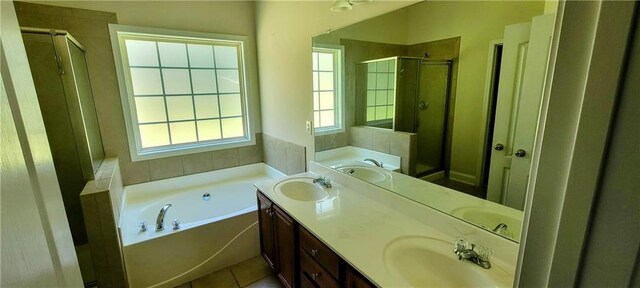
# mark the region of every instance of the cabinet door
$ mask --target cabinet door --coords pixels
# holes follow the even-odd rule
[[[296,254],[295,236],[296,234],[296,223],[287,214],[280,210],[277,206],[273,206],[273,211],[275,212],[274,223],[274,231],[276,240],[278,276],[285,287],[286,288],[294,287],[295,280]]]
[[[274,229],[273,222],[273,203],[259,192],[257,194],[259,221],[260,238],[261,254],[271,268],[275,271],[277,267],[275,266],[277,262],[275,258],[276,254]]]
[[[345,287],[348,288],[371,288],[376,287],[363,276],[354,269],[351,267],[347,267],[345,280],[346,284]]]

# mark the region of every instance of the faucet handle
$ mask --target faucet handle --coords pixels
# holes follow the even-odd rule
[[[457,238],[455,243],[454,246],[454,252],[458,252],[467,249],[468,242],[462,238],[460,237],[458,238]]]
[[[490,261],[491,255],[493,254],[493,250],[486,246],[482,245],[478,245],[477,248],[476,252],[478,256],[479,259],[483,261]]]
[[[177,230],[180,229],[180,223],[177,219],[173,219],[172,226],[173,226],[173,230]]]
[[[147,226],[145,221],[140,221],[139,228],[139,232],[146,232],[147,230]]]

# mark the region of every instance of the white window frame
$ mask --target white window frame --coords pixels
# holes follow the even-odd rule
[[[256,145],[255,129],[251,112],[253,107],[251,98],[247,92],[251,91],[247,73],[249,73],[245,51],[247,36],[242,36],[206,33],[124,25],[109,24],[112,45],[118,80],[120,88],[121,99],[131,158],[132,162],[211,151],[245,146]],[[204,141],[192,143],[176,144],[154,147],[142,148],[133,91],[131,84],[130,73],[126,73],[125,68],[128,69],[128,59],[124,59],[122,51],[124,42],[120,35],[132,35],[149,36],[152,40],[154,36],[180,38],[184,39],[185,43],[206,40],[214,40],[218,42],[227,42],[236,44],[239,50],[238,61],[238,66],[240,77],[240,91],[243,108],[242,113],[244,129],[244,137]]]
[[[319,136],[339,133],[343,133],[345,130],[345,120],[344,109],[345,101],[344,93],[345,89],[344,72],[344,46],[340,45],[322,44],[313,44],[312,52],[331,52],[334,56],[334,95],[335,125],[330,127],[324,127],[314,128],[314,134]],[[314,114],[316,110],[312,107]],[[312,89],[312,94],[316,91]],[[312,68],[312,74],[314,71]]]

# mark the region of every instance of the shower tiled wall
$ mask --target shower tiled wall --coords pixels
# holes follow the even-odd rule
[[[117,219],[119,219],[121,203],[123,195],[123,185],[117,157],[104,160],[96,175],[96,179],[88,182],[80,195],[87,232],[95,276],[98,287],[126,287],[126,280],[120,240],[120,232],[117,226]]]
[[[353,146],[385,153],[401,157],[401,172],[412,176],[416,173],[415,168],[415,164],[417,152],[417,135],[413,133],[402,132],[364,126],[355,126],[351,128],[350,139],[351,146]]]

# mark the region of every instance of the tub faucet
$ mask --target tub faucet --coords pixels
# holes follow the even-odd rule
[[[506,224],[502,223],[499,224],[491,231],[495,232],[500,233],[508,229],[508,226]]]
[[[467,246],[468,243],[462,239],[458,239],[455,245],[453,252],[458,256],[458,260],[467,260],[485,269],[491,269],[491,264],[489,261],[489,252],[487,248],[483,248],[483,250],[479,253],[474,250],[476,246],[475,244],[471,244],[471,249],[468,249]]]
[[[156,232],[164,230],[164,218],[167,211],[172,205],[173,204],[167,204],[163,206],[159,212],[156,222]]]
[[[362,160],[366,162],[368,161],[372,163],[376,166],[382,168],[383,168],[383,163],[373,159],[368,158],[366,159]]]

